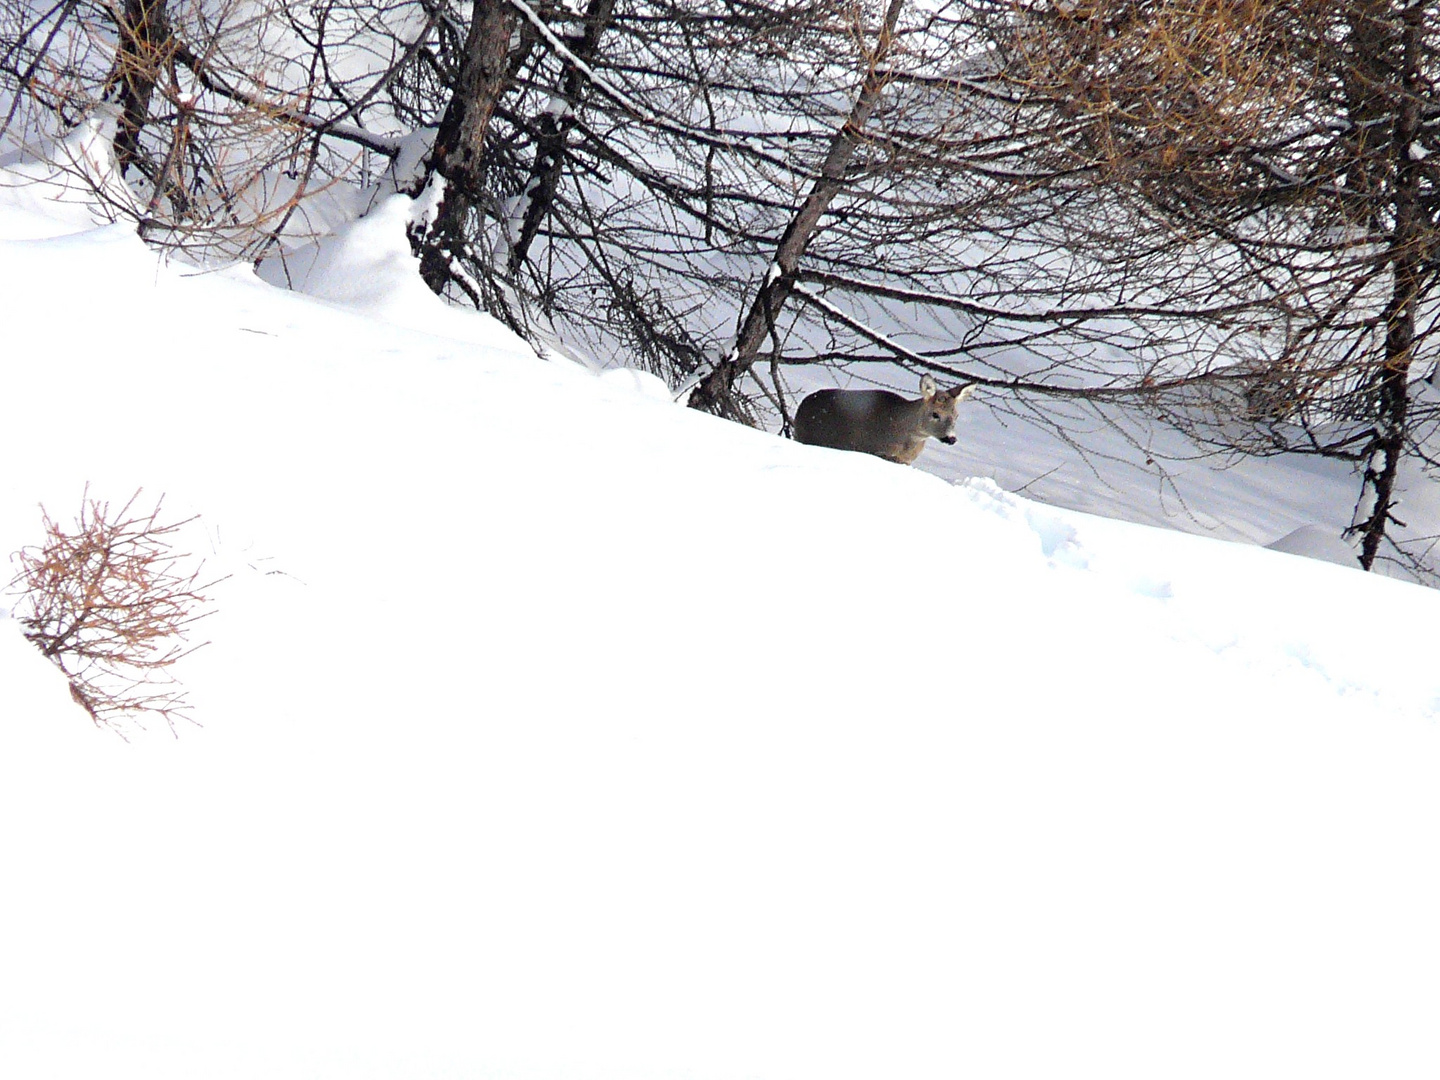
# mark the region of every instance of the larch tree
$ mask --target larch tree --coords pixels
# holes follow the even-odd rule
[[[732,393],[736,379],[750,369],[766,339],[775,335],[776,319],[792,293],[800,261],[827,211],[843,187],[858,146],[866,137],[866,126],[879,103],[887,80],[885,67],[897,27],[904,0],[890,0],[864,59],[864,70],[849,113],[833,136],[810,189],[789,220],[775,247],[774,259],[744,317],[731,351],[702,377],[689,398],[690,407],[720,412]]]
[[[441,294],[452,281],[462,286],[479,302],[461,261],[471,254],[471,215],[482,209],[486,195],[486,137],[497,103],[515,78],[511,65],[512,40],[521,18],[516,6],[507,0],[475,0],[446,104],[425,169],[423,186],[435,188],[436,205],[428,221],[412,229],[412,244],[420,258],[420,274],[433,291]]]
[[[1424,435],[1436,424],[1431,407],[1416,408],[1416,384],[1434,365],[1431,341],[1440,221],[1437,193],[1434,79],[1440,71],[1440,21],[1430,0],[1097,0],[1082,4],[1014,2],[1004,6],[992,28],[1010,83],[1030,107],[1051,118],[1044,153],[1088,177],[1131,217],[1169,230],[1176,266],[1206,262],[1216,272],[1193,279],[1192,290],[1243,332],[1189,373],[1191,391],[1204,383],[1213,393],[1156,400],[1159,411],[1209,444],[1252,452],[1305,452],[1353,459],[1363,477],[1352,528],[1360,543],[1359,563],[1370,570],[1389,541],[1391,557],[1413,562],[1393,535],[1397,479],[1407,455],[1418,462]],[[1109,235],[1081,239],[1111,259],[1124,259],[1134,241]],[[1150,287],[1150,274],[1136,273],[1135,287]]]

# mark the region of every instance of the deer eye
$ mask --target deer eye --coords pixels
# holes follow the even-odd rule
[[[937,420],[937,421],[942,419],[941,414],[937,412],[932,412],[932,419]]]

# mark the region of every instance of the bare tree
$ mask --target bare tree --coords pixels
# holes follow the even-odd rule
[[[64,127],[107,98],[121,108],[116,148],[150,240],[252,257],[296,241],[320,192],[401,189],[419,197],[411,240],[431,289],[496,312],[523,331],[602,358],[625,353],[691,393],[691,403],[754,424],[786,419],[788,380],[887,380],[922,371],[990,387],[989,403],[1066,431],[1073,409],[1093,408],[1106,424],[1158,414],[1210,448],[1326,454],[1353,459],[1363,476],[1354,525],[1367,567],[1388,547],[1400,466],[1415,458],[1433,419],[1411,391],[1427,370],[1433,289],[1436,11],[1426,0],[993,0],[924,5],[903,0],[477,0],[331,0],[304,7],[193,0],[62,0],[6,11],[0,89],[8,92],[6,131]]]
[[[585,11],[581,34],[571,53],[571,62],[564,65],[564,73],[555,100],[535,118],[537,129],[533,159],[523,190],[526,198],[519,228],[509,252],[509,268],[513,273],[524,263],[539,232],[550,215],[567,162],[566,147],[579,122],[579,107],[588,96],[589,88],[582,69],[594,63],[599,50],[601,37],[612,20],[616,0],[589,0]]]
[[[404,144],[384,93],[402,66],[414,63],[418,46],[433,30],[434,21],[411,0],[378,0],[379,5],[330,2],[297,8],[236,0],[66,0],[48,6],[4,5],[7,44],[0,58],[0,99],[6,103],[0,136],[41,147],[110,102],[118,112],[114,157],[134,198],[114,198],[98,182],[96,193],[117,217],[132,216],[148,241],[209,257],[256,257],[286,230],[304,234],[300,203],[336,185],[365,183],[368,155],[398,156]]]
[[[791,218],[777,244],[774,259],[744,319],[731,352],[700,380],[689,400],[691,407],[722,412],[738,376],[749,370],[766,338],[775,334],[776,321],[792,290],[802,257],[828,209],[842,189],[858,145],[866,138],[866,127],[879,102],[887,80],[885,68],[904,0],[890,0],[865,61],[865,69],[852,107],[831,142],[812,187]]]
[[[480,298],[466,284],[467,277],[456,262],[473,253],[469,240],[472,212],[485,201],[486,133],[497,104],[513,78],[510,60],[511,42],[520,17],[517,8],[507,0],[475,0],[458,67],[432,151],[427,158],[424,184],[435,189],[436,206],[428,223],[412,231],[412,242],[421,258],[421,275],[434,292],[442,292],[451,281],[461,283],[478,303]]]
[[[114,13],[118,39],[111,71],[108,77],[106,94],[119,102],[121,113],[115,144],[116,157],[122,175],[131,167],[149,163],[141,150],[140,135],[151,119],[151,103],[157,83],[168,74],[173,82],[176,44],[170,29],[165,0],[127,0]]]
[[[1046,154],[1057,155],[1130,207],[1129,215],[1171,229],[1182,265],[1202,252],[1227,273],[1213,277],[1213,295],[1247,330],[1216,355],[1218,383],[1228,390],[1197,411],[1195,396],[1167,403],[1169,417],[1213,444],[1269,452],[1307,452],[1350,458],[1362,467],[1361,494],[1354,521],[1364,568],[1372,568],[1389,538],[1399,471],[1435,418],[1415,412],[1411,385],[1434,364],[1420,353],[1429,345],[1436,266],[1437,216],[1433,87],[1440,41],[1436,4],[1395,0],[1251,0],[1245,3],[1102,0],[1085,5],[1009,4],[999,41],[1016,92],[1049,116]],[[1107,235],[1096,246],[1122,258],[1129,245]]]

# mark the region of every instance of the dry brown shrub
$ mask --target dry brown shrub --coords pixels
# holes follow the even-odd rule
[[[1107,178],[1142,183],[1179,180],[1217,197],[1242,184],[1251,148],[1287,139],[1310,123],[1304,108],[1313,91],[1313,65],[1301,51],[1299,26],[1320,16],[1298,0],[1088,0],[1082,2],[1014,0],[1020,18],[1016,38],[1018,76],[1033,93],[1056,100],[1075,121],[1089,152],[1086,163]]]
[[[205,643],[191,644],[188,637],[193,624],[213,611],[205,591],[218,582],[199,583],[204,563],[174,549],[173,537],[196,518],[161,524],[162,495],[150,511],[136,509],[142,493],[138,490],[119,510],[90,497],[88,485],[74,527],[64,529],[41,507],[46,541],[11,555],[20,568],[8,588],[20,596],[15,615],[29,640],[67,675],[72,696],[98,724],[124,735],[121,721],[159,715],[175,733],[177,720],[193,722],[186,692],[169,669]]]

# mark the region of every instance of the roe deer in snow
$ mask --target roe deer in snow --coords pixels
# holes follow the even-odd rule
[[[968,384],[940,392],[933,378],[927,373],[921,381],[921,398],[913,401],[886,390],[855,390],[823,389],[805,396],[796,411],[793,427],[795,438],[802,443],[873,454],[900,464],[911,464],[920,454],[928,437],[932,436],[951,446],[957,441],[954,432],[958,403],[968,397],[975,384]]]

